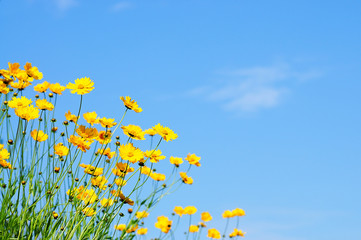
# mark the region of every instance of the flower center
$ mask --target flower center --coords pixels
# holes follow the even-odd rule
[[[84,89],[85,88],[84,85],[80,84],[78,85],[78,89]]]

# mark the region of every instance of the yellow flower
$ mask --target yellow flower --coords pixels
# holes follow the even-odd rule
[[[114,122],[114,119],[107,118],[103,117],[104,118],[99,119],[99,121],[102,127],[106,128],[110,128],[116,125],[118,123]]]
[[[217,239],[221,239],[221,237],[220,233],[217,229],[211,228],[213,229],[208,229],[208,232],[207,237],[210,238]]]
[[[2,144],[0,144],[0,160],[5,160],[9,159],[10,155],[10,153],[6,150],[8,149],[2,148],[5,146]]]
[[[103,198],[100,202],[103,207],[108,207],[113,205],[114,201],[115,200]]]
[[[135,226],[128,227],[130,228],[126,230],[127,233],[131,233],[135,232],[138,228],[138,225],[133,225]]]
[[[0,92],[4,94],[10,93],[9,92],[10,90],[4,82],[0,81]]]
[[[75,116],[77,115],[71,114],[70,110],[67,111],[69,112],[65,113],[65,117],[68,121],[76,123],[79,117]]]
[[[206,223],[200,222],[199,222],[199,226],[203,228],[204,228],[208,227],[204,224]]]
[[[57,219],[58,217],[58,215],[54,210],[52,214],[54,219]]]
[[[187,176],[186,172],[180,172],[180,177],[181,175],[182,181],[186,184],[191,184],[193,183],[193,179],[191,177]]]
[[[69,150],[65,145],[64,147],[63,143],[58,143],[58,144],[54,146],[55,155],[56,153],[59,156],[64,156],[68,155],[69,151]]]
[[[122,178],[118,178],[114,180],[114,183],[119,186],[122,187],[126,185],[127,181]]]
[[[116,163],[116,167],[119,171],[124,172],[133,172],[134,170],[134,168],[130,167],[128,163],[124,163],[118,162],[120,163]]]
[[[41,93],[46,92],[47,89],[49,88],[50,84],[49,82],[45,81],[42,83],[38,84],[34,86],[34,91],[36,91]]]
[[[245,233],[246,232],[241,231],[243,230],[237,229],[235,228],[232,233],[229,234],[229,236],[230,238],[238,236],[243,237],[244,237]]]
[[[148,230],[147,228],[140,228],[138,229],[136,234],[139,235],[143,235],[147,234]]]
[[[124,160],[127,160],[132,163],[135,163],[139,161],[143,160],[144,156],[143,152],[138,148],[134,147],[132,143],[129,143],[125,145],[121,145],[119,148],[119,153],[120,157]]]
[[[149,213],[145,211],[140,211],[136,212],[136,218],[138,219],[145,218],[149,216]]]
[[[62,95],[62,92],[67,88],[64,86],[62,86],[58,83],[54,83],[56,84],[50,84],[49,88],[50,90],[51,91],[56,94]]]
[[[76,131],[78,134],[80,136],[85,139],[86,139],[90,140],[98,137],[98,130],[95,128],[87,128],[83,125],[80,125],[76,130]]]
[[[92,208],[87,207],[82,210],[83,214],[87,216],[88,217],[95,215],[96,211]]]
[[[85,152],[90,149],[90,146],[92,142],[86,140],[82,138],[77,136],[71,135],[69,139],[67,140],[75,146],[77,146],[77,148],[84,152]]]
[[[234,217],[234,214],[229,210],[227,210],[223,212],[222,217],[225,218],[230,218]]]
[[[37,67],[32,67],[31,63],[27,62],[24,67],[24,70],[25,68],[27,74],[31,77],[37,80],[41,80],[43,78],[43,74],[40,72],[39,71]]]
[[[103,176],[97,176],[92,178],[91,177],[91,182],[93,186],[99,187],[99,189],[105,190],[107,186],[106,187],[107,179]]]
[[[123,129],[124,134],[128,136],[133,139],[140,140],[144,140],[144,133],[141,128],[141,127],[134,125],[127,125],[129,126],[124,126],[120,127]]]
[[[201,157],[196,156],[195,154],[191,154],[189,153],[185,159],[186,160],[190,163],[188,164],[195,165],[198,167],[202,165],[199,162],[201,158]]]
[[[163,216],[159,216],[157,219],[157,222],[155,223],[155,227],[159,229],[164,233],[168,233],[171,228],[172,224],[172,220],[171,222],[167,217]]]
[[[106,131],[108,132],[104,131],[100,131],[97,133],[99,133],[97,138],[96,139],[99,143],[103,145],[106,144],[107,144],[111,142],[111,138],[112,134],[110,130]]]
[[[18,108],[15,109],[15,114],[19,117],[28,121],[34,119],[38,118],[39,116],[39,109],[38,109],[31,105],[31,106],[22,107]]]
[[[162,160],[166,158],[165,156],[161,155],[162,154],[161,150],[157,149],[159,150],[147,150],[144,154],[145,158],[150,158],[150,162],[155,163],[159,162],[159,160]]]
[[[102,174],[103,174],[103,168],[98,168],[91,165],[81,164],[78,166],[85,168],[84,171],[86,173],[94,176],[98,176]]]
[[[124,194],[123,194],[121,190],[111,190],[111,194],[116,197],[118,197],[122,200],[121,201],[132,206],[134,205],[134,201],[127,197],[126,198]]]
[[[157,132],[152,128],[148,129],[143,132],[148,135],[153,136],[157,134]]]
[[[20,64],[18,63],[13,63],[13,64],[9,62],[8,61],[9,70],[9,74],[13,76],[15,76],[20,70]]]
[[[184,208],[184,214],[192,215],[196,213],[197,212],[197,208],[196,208],[193,206],[188,206]]]
[[[35,141],[42,142],[48,139],[48,135],[46,134],[41,130],[37,131],[36,129],[31,132],[31,136]]]
[[[158,124],[153,127],[153,128],[162,138],[168,142],[174,140],[179,136],[173,132],[170,128],[162,126],[163,125]]]
[[[196,225],[190,225],[189,230],[189,232],[193,232],[191,233],[198,232],[199,231],[199,227]]]
[[[98,196],[97,195],[93,189],[88,189],[84,191],[82,191],[79,193],[79,197],[84,203],[84,204],[88,205],[86,204],[91,204],[95,202],[96,201]]]
[[[149,175],[153,172],[151,168],[150,170],[150,168],[146,166],[142,166],[140,169],[141,174],[148,175]]]
[[[118,224],[120,225],[116,225],[113,227],[117,230],[122,231],[126,229],[126,225],[124,224]]]
[[[211,221],[212,219],[212,217],[209,212],[202,212],[201,215],[201,220],[205,222]]]
[[[185,215],[184,209],[180,206],[175,206],[173,211],[178,215],[179,215],[181,218],[184,213]]]
[[[245,216],[246,215],[244,210],[239,208],[234,209],[232,210],[232,214],[235,216]]]
[[[31,85],[31,83],[26,81],[23,81],[19,80],[19,82],[12,82],[11,81],[10,86],[19,90],[20,91],[24,90],[27,87]]]
[[[132,99],[128,96],[125,97],[127,98],[121,97],[120,98],[123,102],[126,107],[127,108],[131,110],[133,110],[138,113],[141,112],[142,112],[142,108],[140,108],[135,100],[130,100]]]
[[[36,105],[39,109],[43,110],[47,110],[52,111],[54,109],[54,105],[46,100],[47,99],[39,99],[36,101]]]
[[[24,96],[20,97],[22,98],[13,97],[8,103],[8,106],[11,108],[16,108],[14,109],[28,106],[32,103],[32,100],[27,98]]]
[[[77,93],[78,95],[82,95],[86,94],[90,92],[94,89],[93,84],[94,86],[94,82],[89,78],[85,77],[84,78],[78,79],[75,80],[75,84],[71,83],[68,83],[66,87],[71,90],[71,93]]]
[[[99,122],[99,118],[97,116],[96,112],[88,112],[83,114],[83,118],[87,121],[87,123],[91,124],[93,126],[94,124],[98,124]]]
[[[115,152],[111,152],[110,148],[105,148],[107,149],[98,149],[97,154],[101,154],[102,155],[107,156],[108,159],[112,159],[115,154]]]
[[[9,70],[1,69],[0,70],[0,76],[3,78],[1,79],[5,85],[7,85],[14,80],[11,77],[10,71]]]
[[[11,164],[8,162],[2,159],[0,159],[0,166],[2,166],[4,168],[13,169]]]
[[[182,158],[178,157],[175,157],[171,156],[169,160],[170,160],[170,163],[176,165],[174,166],[179,167],[179,165],[183,163],[183,162]]]
[[[150,176],[153,180],[158,181],[164,181],[166,177],[164,174],[158,173],[153,172],[153,173],[150,174]]]

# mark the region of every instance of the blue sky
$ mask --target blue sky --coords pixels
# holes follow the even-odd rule
[[[148,1],[22,0],[1,0],[0,5],[0,26],[2,31],[0,65],[5,69],[8,62],[32,63],[43,72],[46,80],[65,84],[77,78],[87,76],[94,80],[96,88],[85,100],[89,111],[95,110],[101,115],[120,118],[123,109],[118,96],[133,96],[144,110],[141,115],[129,114],[125,124],[134,123],[146,128],[159,122],[170,127],[179,134],[179,139],[162,147],[165,153],[184,156],[189,152],[202,156],[202,168],[193,169],[191,174],[195,181],[193,187],[185,186],[165,200],[156,213],[167,215],[175,205],[195,205],[202,211],[209,210],[216,220],[209,226],[222,228],[225,223],[221,217],[223,210],[238,207],[245,209],[247,216],[241,220],[241,228],[246,231],[248,240],[316,240],[361,239],[361,194],[360,190],[361,178],[361,134],[360,94],[361,86],[361,45],[360,16],[361,3],[356,1],[216,1],[212,0],[186,1]]]

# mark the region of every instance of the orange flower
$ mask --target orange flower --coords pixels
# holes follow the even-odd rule
[[[209,212],[202,212],[201,215],[201,220],[205,222],[207,222],[213,219],[212,218],[212,217]]]

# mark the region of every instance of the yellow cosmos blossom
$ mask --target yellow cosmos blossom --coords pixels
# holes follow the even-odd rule
[[[182,158],[178,157],[175,157],[171,156],[169,160],[170,160],[170,163],[176,165],[174,166],[179,167],[179,165],[183,163],[183,162]]]
[[[31,132],[31,136],[35,141],[42,142],[48,139],[48,135],[46,134],[41,130],[37,131],[36,129]]]
[[[15,114],[19,117],[25,120],[29,121],[35,119],[39,117],[39,109],[34,107],[34,106],[31,105],[29,106],[18,108],[15,109]]]
[[[118,123],[114,122],[114,119],[107,118],[103,117],[104,118],[100,118],[99,121],[102,127],[106,128],[110,128],[116,125]]]
[[[171,228],[172,225],[172,221],[169,220],[168,217],[162,216],[160,216],[157,218],[157,222],[155,223],[155,227],[159,229],[164,233],[168,233]]]
[[[31,85],[31,83],[26,81],[22,81],[20,80],[17,82],[11,82],[10,85],[12,87],[19,90],[20,91],[24,90],[27,87]]]
[[[147,228],[139,228],[136,233],[138,235],[143,235],[147,234],[148,230]]]
[[[113,205],[114,201],[115,200],[104,198],[100,201],[100,202],[103,207],[109,207]]]
[[[153,172],[153,173],[150,174],[150,176],[153,180],[158,181],[164,181],[166,177],[164,174],[158,173]]]
[[[135,163],[144,159],[144,153],[138,148],[134,147],[132,143],[129,143],[125,145],[121,145],[119,148],[119,153],[120,157],[124,160],[127,160],[132,163]]]
[[[118,224],[120,225],[116,225],[113,227],[117,230],[122,231],[126,229],[126,225],[124,224]]]
[[[87,207],[82,210],[82,211],[85,216],[90,217],[94,215],[95,215],[96,211],[92,208]]]
[[[24,67],[25,70],[28,75],[33,78],[37,80],[41,80],[43,78],[43,74],[39,71],[37,67],[32,67],[32,64],[28,62],[27,62]]]
[[[49,82],[45,81],[42,83],[38,84],[34,86],[34,91],[36,91],[41,93],[46,92],[47,89],[49,88],[50,84]]]
[[[58,143],[58,144],[54,146],[54,150],[55,154],[57,154],[59,156],[64,156],[68,155],[69,151],[68,147],[64,146],[63,143]]]
[[[105,148],[107,149],[99,149],[97,150],[97,154],[101,154],[102,155],[107,156],[108,159],[112,159],[115,154],[115,152],[111,152],[110,148]]]
[[[106,185],[108,181],[107,181],[106,177],[102,176],[97,176],[92,178],[91,177],[91,182],[93,186],[99,187],[99,189],[105,190],[107,186]]]
[[[140,108],[135,100],[130,100],[132,99],[128,96],[125,97],[127,98],[121,97],[120,98],[123,102],[125,106],[125,107],[138,113],[141,112],[142,112],[142,108]]]
[[[118,197],[122,200],[121,201],[132,206],[134,205],[134,201],[124,195],[121,190],[111,190],[111,194],[116,197]]]
[[[126,185],[127,181],[122,178],[118,178],[114,180],[114,182],[117,186],[122,187]]]
[[[234,209],[232,210],[232,214],[235,216],[245,216],[246,215],[244,210],[239,208]]]
[[[179,206],[175,206],[173,210],[174,212],[175,213],[181,217],[185,214],[183,207]]]
[[[195,154],[188,154],[186,158],[184,159],[186,160],[190,163],[188,164],[195,165],[198,167],[202,165],[199,162],[201,158],[201,157],[196,156]]]
[[[136,225],[129,227],[126,231],[126,233],[131,233],[135,232],[138,228],[138,225]]]
[[[212,217],[209,212],[202,212],[201,215],[201,220],[205,222],[211,221],[212,219]]]
[[[162,154],[161,150],[157,149],[159,150],[148,150],[145,152],[144,153],[145,158],[149,158],[150,160],[150,162],[155,163],[159,162],[159,160],[162,160],[166,158],[165,156],[161,155]]]
[[[112,134],[110,130],[106,131],[108,132],[104,131],[99,131],[98,133],[98,137],[96,139],[99,143],[103,145],[107,144],[111,142],[111,138]]]
[[[31,84],[30,82],[34,81],[33,80],[33,78],[29,76],[25,70],[20,70],[15,76],[19,81],[20,82],[27,82]]]
[[[157,132],[152,128],[144,130],[144,133],[150,136],[153,136],[157,134]]]
[[[134,170],[134,168],[130,167],[128,163],[124,163],[118,162],[120,163],[116,163],[116,169],[123,173],[128,172],[133,172]],[[120,175],[114,174],[118,176]]]
[[[71,190],[70,189],[66,192],[68,196],[69,195],[71,197],[76,197],[77,199],[81,199],[81,195],[84,190],[84,186],[80,186],[79,188],[75,187]]]
[[[5,146],[2,144],[0,144],[0,166],[4,167],[2,168],[7,168],[12,169],[12,165],[8,162],[5,160],[9,159],[10,155],[10,153],[6,150],[8,149],[2,148]]]
[[[190,225],[189,230],[189,232],[194,233],[194,232],[198,232],[199,231],[199,227],[196,225]]]
[[[184,214],[192,215],[196,213],[197,212],[197,208],[193,206],[188,206],[184,208]]]
[[[187,176],[186,172],[180,172],[180,177],[181,175],[182,181],[186,184],[191,184],[193,183],[193,179],[191,177]]]
[[[83,114],[83,118],[87,121],[87,123],[91,124],[93,126],[94,124],[98,124],[99,122],[99,118],[97,116],[96,112],[88,112]]]
[[[217,229],[213,228],[212,229],[208,229],[208,233],[207,236],[208,238],[217,239],[221,239],[221,235],[219,231]]]
[[[27,98],[24,96],[23,96],[19,98],[15,97],[13,97],[12,100],[8,101],[8,106],[11,108],[16,108],[14,109],[18,108],[25,107],[29,106],[32,102],[32,100]]]
[[[162,126],[163,125],[158,124],[153,127],[153,128],[164,140],[168,142],[174,140],[179,136],[173,132],[170,128]]]
[[[225,210],[222,215],[223,218],[230,218],[234,217],[234,213],[233,215],[232,211],[228,210]]]
[[[11,76],[15,76],[20,70],[20,64],[18,63],[12,63],[8,62],[9,69],[9,73]]]
[[[67,196],[68,195],[71,197],[75,197],[80,200],[83,200],[85,204],[91,204],[95,202],[98,196],[97,195],[93,189],[84,189],[84,186],[79,186],[81,187],[77,188],[76,187],[72,190],[69,189],[67,192]]]
[[[229,236],[230,238],[238,236],[243,237],[244,237],[245,233],[246,232],[241,231],[243,230],[237,229],[235,228],[232,233],[229,234]]]
[[[98,168],[91,165],[84,164],[80,164],[79,166],[85,168],[84,171],[86,173],[94,176],[98,176],[102,174],[103,174],[103,168]]]
[[[0,81],[0,93],[5,94],[9,93],[10,90],[7,86],[3,81]]]
[[[77,136],[71,135],[69,139],[67,140],[75,146],[77,146],[77,148],[84,152],[85,152],[90,149],[90,146],[92,142],[85,139]]]
[[[153,172],[151,168],[150,170],[150,168],[146,166],[142,166],[140,169],[141,174],[148,175],[149,175]]]
[[[131,124],[127,126],[123,126],[121,127],[123,130],[124,134],[128,136],[133,139],[138,140],[144,140],[144,133],[141,128],[141,127],[135,125],[131,125]]]
[[[54,210],[52,213],[54,219],[57,219],[58,217],[58,212],[57,214]]]
[[[54,105],[46,100],[47,99],[39,99],[36,101],[36,105],[39,109],[43,110],[47,110],[52,111],[54,109]]]
[[[149,213],[145,211],[140,211],[136,212],[136,218],[138,219],[145,218],[149,216]]]
[[[0,159],[0,166],[4,168],[13,169],[12,165],[8,162],[6,160]]]
[[[62,86],[58,83],[54,83],[56,84],[50,84],[49,87],[50,91],[51,91],[56,94],[61,95],[62,95],[62,92],[65,91],[66,87],[64,86]]]
[[[93,84],[94,86],[94,82],[89,78],[85,77],[83,78],[77,79],[76,78],[75,83],[68,83],[66,87],[66,88],[71,90],[71,93],[75,93],[79,95],[83,95],[88,93],[92,91],[94,89]]]
[[[80,125],[76,130],[76,131],[78,134],[80,136],[85,139],[93,139],[97,137],[98,137],[98,130],[95,128],[87,128],[83,125]]]
[[[75,116],[77,115],[71,114],[70,110],[69,109],[67,113],[65,113],[65,117],[68,121],[72,122],[77,123],[77,121],[79,117]]]
[[[7,85],[14,80],[12,79],[14,78],[12,78],[9,70],[1,69],[0,70],[0,77],[2,77],[2,79],[1,79],[5,85]]]

